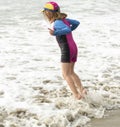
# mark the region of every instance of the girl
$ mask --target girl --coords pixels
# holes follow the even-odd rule
[[[80,99],[86,94],[86,90],[83,87],[81,83],[80,79],[76,73],[75,74],[74,69],[75,63],[77,59],[77,47],[73,39],[72,35],[72,31],[76,29],[80,23],[78,21],[71,19],[66,18],[67,16],[67,14],[63,13],[60,12],[60,8],[57,3],[53,2],[48,2],[44,5],[44,9],[43,12],[44,16],[48,19],[51,24],[53,24],[53,29],[48,28],[51,35],[56,36],[56,39],[58,43],[61,50],[61,61],[62,73],[64,78],[67,82],[72,92],[76,99]]]

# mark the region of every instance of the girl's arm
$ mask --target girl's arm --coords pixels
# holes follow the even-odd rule
[[[71,30],[73,31],[74,30],[79,26],[80,22],[76,20],[66,18],[68,19],[66,19],[70,24]]]
[[[54,30],[53,35],[58,36],[67,34],[71,32],[71,28],[65,24],[62,20],[56,20],[54,23]]]

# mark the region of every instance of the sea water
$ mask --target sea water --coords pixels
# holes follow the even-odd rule
[[[87,96],[81,100],[75,100],[69,88],[63,79],[61,74],[60,55],[60,51],[57,43],[54,37],[49,35],[48,31],[49,23],[44,18],[41,12],[43,5],[48,0],[25,0],[21,1],[15,0],[0,0],[0,126],[9,127],[76,127],[86,125],[93,118],[104,118],[105,110],[120,109],[120,36],[120,0],[71,0],[73,1],[65,0],[55,0],[61,6],[61,11],[67,13],[69,18],[72,18],[80,21],[80,25],[73,33],[74,38],[78,46],[79,51],[78,58],[75,68],[75,70],[80,77],[83,84],[86,88],[88,92]]]

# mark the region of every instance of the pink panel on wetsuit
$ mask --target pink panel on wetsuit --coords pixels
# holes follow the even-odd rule
[[[77,59],[77,47],[73,39],[72,34],[73,33],[70,33],[66,35],[67,41],[70,51],[70,62],[75,62]],[[68,23],[66,19],[63,19],[63,22],[70,27],[69,21]]]

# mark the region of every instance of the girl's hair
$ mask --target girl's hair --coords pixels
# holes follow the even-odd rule
[[[54,11],[44,10],[43,13],[46,18],[51,22],[54,22],[55,20],[59,20],[63,19],[67,17],[67,14],[63,13],[60,12],[60,10],[55,12]],[[46,13],[47,13],[47,14],[46,15]]]
[[[67,16],[67,14],[58,12],[54,12],[56,13],[53,13],[53,18],[54,20],[66,18]]]

